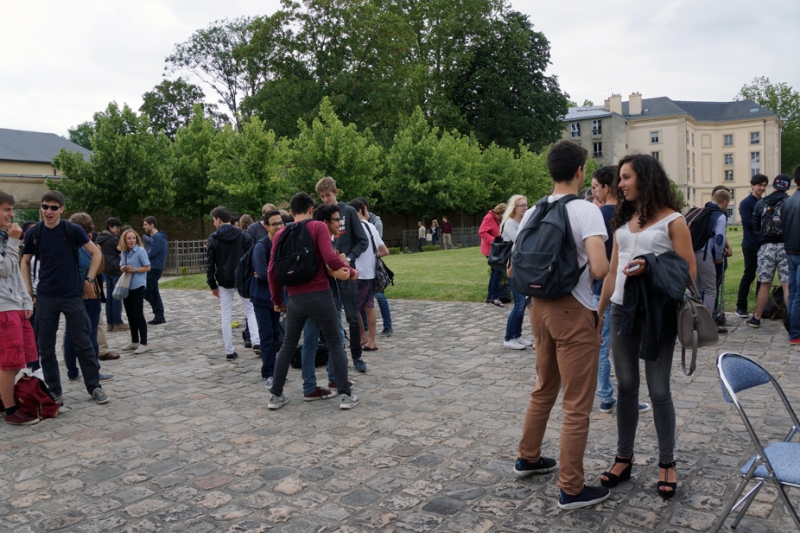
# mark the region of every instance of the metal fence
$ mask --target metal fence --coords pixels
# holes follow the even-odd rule
[[[473,247],[480,246],[481,239],[478,234],[479,227],[457,227],[453,228],[452,239],[452,244],[457,248]],[[413,253],[418,251],[418,230],[403,230],[402,245],[403,249]],[[440,231],[440,236],[437,245],[440,249],[444,249]],[[433,244],[426,241],[425,246]]]
[[[206,248],[205,241],[201,240],[190,240],[186,241],[169,241],[165,268],[162,275],[169,276],[174,276],[184,274],[198,274],[206,272]]]

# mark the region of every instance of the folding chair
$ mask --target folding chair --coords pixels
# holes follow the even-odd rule
[[[771,374],[755,362],[739,354],[723,353],[717,359],[717,368],[724,399],[734,405],[742,420],[756,449],[757,454],[748,460],[740,469],[742,479],[711,532],[717,533],[729,515],[738,509],[738,514],[731,527],[736,528],[760,489],[767,482],[771,482],[777,490],[787,510],[800,531],[800,519],[785,491],[785,486],[800,488],[800,442],[790,442],[796,434],[800,434],[800,423],[780,386]],[[747,416],[744,409],[737,396],[739,392],[771,382],[791,418],[792,425],[791,429],[783,441],[772,443],[764,447]],[[744,497],[739,498],[751,479],[757,483]]]

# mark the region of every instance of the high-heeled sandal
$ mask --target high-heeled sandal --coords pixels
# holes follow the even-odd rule
[[[671,482],[659,480],[657,484],[657,491],[660,497],[664,499],[668,499],[673,497],[677,489],[677,482]],[[666,476],[667,480],[669,477],[669,471],[670,469],[674,470],[676,464],[674,460],[670,463],[658,463],[658,467],[667,471]],[[664,490],[666,489],[672,489],[670,490]]]
[[[633,456],[628,458],[623,458],[616,455],[614,465],[619,464],[626,464],[628,465],[618,476],[609,471],[603,472],[600,476],[604,476],[608,479],[600,479],[601,484],[605,487],[610,488],[616,487],[620,482],[629,480],[631,476],[633,463]]]

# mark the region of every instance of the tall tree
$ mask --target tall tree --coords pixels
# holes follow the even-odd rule
[[[188,124],[194,115],[194,105],[200,105],[204,113],[220,121],[228,119],[216,111],[216,105],[204,103],[205,94],[199,86],[191,84],[180,77],[175,80],[165,80],[143,95],[143,103],[139,111],[148,114],[153,130],[163,130],[167,136],[174,139],[178,129]]]
[[[92,137],[94,133],[94,123],[90,121],[86,121],[74,127],[68,129],[69,140],[78,145],[89,150],[92,150]]]
[[[173,153],[173,179],[175,187],[173,214],[198,221],[200,238],[206,238],[205,219],[209,211],[209,173],[213,159],[213,145],[217,131],[212,121],[205,117],[201,106],[196,103],[193,116],[188,124],[178,130],[172,147]]]
[[[793,170],[800,162],[800,94],[785,82],[773,83],[766,77],[755,77],[750,84],[744,85],[734,99],[741,100],[745,99],[754,101],[777,114],[784,125],[781,134],[781,169],[783,173],[791,174]]]
[[[237,54],[235,50],[248,44],[252,35],[251,26],[252,18],[242,17],[231,21],[227,20],[216,21],[204,29],[198,30],[185,42],[177,45],[174,52],[166,58],[165,71],[172,73],[186,71],[191,72],[215,91],[220,96],[220,103],[226,105],[238,129],[240,123],[240,105],[243,98],[255,94],[263,81],[264,71],[260,68],[253,68],[253,63]]]
[[[368,197],[378,189],[377,178],[383,169],[382,148],[374,142],[369,131],[359,132],[354,124],[344,125],[335,113],[332,105],[328,99],[324,98],[320,106],[319,116],[309,125],[302,121],[297,122],[301,133],[292,143],[289,177],[296,190],[303,190],[313,195],[317,181],[326,176],[334,177],[344,198]]]
[[[68,199],[68,208],[92,211],[106,208],[126,221],[136,214],[166,213],[171,209],[174,196],[174,187],[171,178],[171,165],[169,140],[164,134],[150,131],[148,118],[144,115],[138,115],[125,104],[121,110],[116,102],[111,102],[105,111],[94,114],[95,131],[92,138],[93,154],[87,163],[81,153],[62,150],[54,158],[53,165],[64,173],[59,188]]]

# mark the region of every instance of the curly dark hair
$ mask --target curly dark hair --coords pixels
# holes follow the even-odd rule
[[[615,230],[629,221],[635,213],[639,213],[639,228],[644,227],[655,215],[658,210],[664,207],[668,207],[678,212],[681,210],[681,205],[671,185],[670,180],[659,161],[650,155],[642,154],[631,154],[618,161],[616,172],[618,185],[622,166],[629,163],[636,175],[637,198],[634,202],[626,200],[621,190],[617,190],[618,203],[611,225]]]

